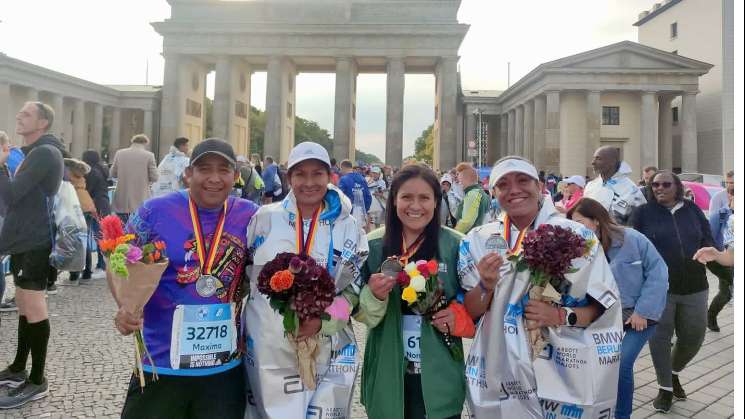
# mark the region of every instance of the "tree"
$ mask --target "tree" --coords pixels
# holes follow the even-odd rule
[[[431,165],[433,160],[434,124],[429,125],[415,141],[415,152],[413,158]]]

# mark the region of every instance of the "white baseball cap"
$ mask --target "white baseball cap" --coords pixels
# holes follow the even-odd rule
[[[370,170],[371,170],[372,173],[376,173],[380,174],[382,172],[380,167],[378,166],[372,166]]]
[[[319,144],[312,142],[303,142],[298,144],[290,151],[287,169],[289,170],[294,166],[306,160],[313,159],[319,160],[329,167],[331,166],[329,156],[327,150]]]
[[[489,188],[492,189],[497,182],[506,174],[514,172],[524,173],[537,180],[539,179],[538,173],[535,167],[528,161],[517,158],[508,158],[497,163],[493,168],[489,177]]]
[[[452,176],[449,174],[444,174],[440,180],[441,185],[444,182],[449,182],[452,186],[453,182],[454,184]]]
[[[585,178],[579,175],[575,175],[563,179],[564,184],[574,184],[580,187],[580,188],[584,188],[586,183]]]

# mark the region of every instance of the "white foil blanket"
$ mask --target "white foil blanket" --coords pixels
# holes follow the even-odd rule
[[[566,294],[564,305],[585,305],[587,294],[606,307],[606,311],[587,328],[561,326],[549,329],[548,344],[533,362],[524,326],[523,309],[529,284],[529,272],[517,273],[510,261],[503,265],[502,276],[491,303],[491,309],[483,315],[479,323],[476,336],[466,360],[469,412],[472,418],[486,419],[501,418],[612,418],[615,406],[622,334],[621,311],[619,293],[603,252],[597,243],[588,256],[575,259],[572,264],[578,271],[566,276],[571,286]],[[475,264],[487,253],[486,242],[492,235],[502,235],[504,224],[500,221],[475,228],[461,242],[459,270],[465,288],[470,289],[477,286],[479,279]],[[543,205],[534,226],[546,223],[568,227],[586,238],[595,238],[591,231],[558,215],[552,205]]]
[[[246,302],[243,316],[247,342],[247,353],[244,359],[248,380],[248,400],[245,419],[269,418],[278,419],[290,418],[335,419],[349,418],[355,378],[359,367],[358,349],[350,321],[341,331],[330,336],[318,335],[319,345],[317,360],[317,387],[315,391],[305,389],[298,373],[296,355],[285,337],[281,316],[270,307],[268,298],[257,291],[257,278],[263,266],[281,252],[296,252],[294,199],[291,194],[279,205],[262,207],[249,225],[248,238],[253,264],[247,270],[250,281],[250,294]],[[329,258],[333,260],[332,274],[336,282],[337,292],[351,289],[358,294],[360,289],[360,269],[366,258],[368,249],[364,233],[349,214],[349,201],[343,197],[341,214],[332,224],[322,216],[310,255],[320,264],[327,267]],[[337,193],[331,185],[329,193]]]

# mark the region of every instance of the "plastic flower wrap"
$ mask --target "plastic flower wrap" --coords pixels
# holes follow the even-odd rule
[[[119,306],[129,313],[136,315],[141,315],[144,307],[156,289],[163,272],[168,265],[168,261],[165,257],[165,243],[161,241],[142,243],[135,234],[125,234],[124,228],[120,218],[114,214],[101,219],[102,238],[98,242],[100,248],[107,260],[107,278],[113,296]],[[135,345],[135,372],[139,377],[141,387],[145,386],[144,374],[142,368],[143,358],[147,358],[153,366],[154,378],[157,379],[157,372],[144,340],[143,332],[139,330],[134,333]]]
[[[561,294],[558,290],[565,288],[561,285],[565,280],[565,275],[575,271],[572,267],[572,261],[589,253],[595,242],[591,240],[586,240],[568,228],[547,224],[542,224],[535,230],[528,233],[523,242],[521,254],[509,256],[509,260],[516,263],[518,273],[529,269],[531,286],[528,293],[530,299],[560,304],[561,300]],[[528,338],[532,348],[533,360],[543,349],[547,341],[547,330],[543,329],[528,330]],[[526,321],[526,327],[532,326],[532,321]]]
[[[298,370],[304,385],[309,389],[316,389],[315,357],[318,341],[316,336],[299,341],[295,337],[301,322],[316,318],[348,320],[350,309],[349,304],[343,296],[336,296],[336,285],[326,269],[316,263],[311,256],[288,253],[280,253],[271,261],[264,265],[258,277],[257,290],[269,299],[270,306],[282,316],[284,330],[288,340],[295,349],[298,359]]]

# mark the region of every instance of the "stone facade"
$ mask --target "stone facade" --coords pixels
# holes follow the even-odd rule
[[[709,64],[628,41],[624,41],[540,65],[504,92],[494,92],[490,95],[480,92],[464,91],[459,106],[463,107],[463,143],[486,141],[490,147],[488,166],[503,155],[518,154],[533,160],[539,168],[562,175],[593,175],[590,164],[594,150],[603,145],[617,146],[638,177],[643,166],[681,167],[683,171],[697,171],[699,142],[696,133],[696,100],[699,78],[712,68]],[[683,109],[680,115],[681,137],[677,143],[672,140],[670,101],[677,96],[681,97]],[[475,137],[474,121],[478,114],[493,122],[481,140]]]

